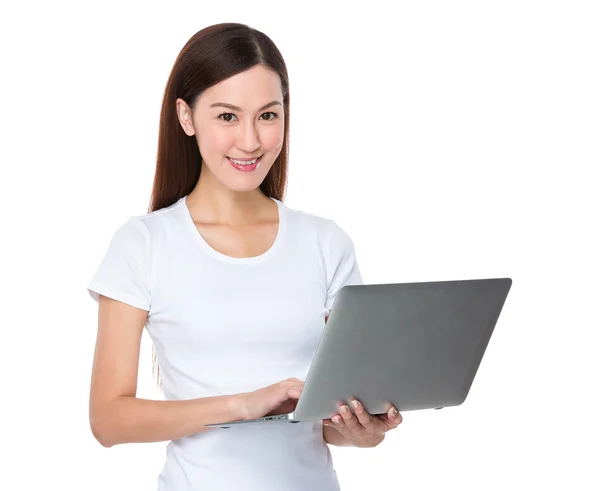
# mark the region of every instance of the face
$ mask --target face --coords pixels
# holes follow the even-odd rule
[[[282,149],[284,138],[284,112],[280,78],[277,73],[263,66],[258,65],[221,82],[204,91],[198,99],[192,113],[184,100],[177,99],[177,112],[182,127],[188,136],[195,135],[203,161],[201,175],[202,179],[215,179],[221,184],[235,191],[250,191],[260,186]]]

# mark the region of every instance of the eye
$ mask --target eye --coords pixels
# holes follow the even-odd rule
[[[222,113],[217,117],[226,122],[231,122],[233,121],[232,117],[237,118],[233,113]],[[273,112],[266,112],[261,115],[261,117],[265,115],[270,115],[274,116],[268,119],[262,119],[266,121],[271,121],[275,119],[278,117],[277,113]]]
[[[229,122],[232,120],[230,119],[224,119],[221,117],[226,116],[231,116],[235,117],[236,116],[232,113],[220,113],[218,117],[224,121]]]
[[[271,121],[277,118],[279,116],[274,112],[265,112],[267,113],[263,113],[263,117],[265,114],[269,114],[273,115],[273,118],[267,119],[267,121]]]

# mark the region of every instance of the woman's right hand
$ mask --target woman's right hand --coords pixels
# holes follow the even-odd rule
[[[282,414],[286,414],[294,410],[303,388],[304,382],[296,378],[290,378],[277,383],[254,391],[242,394],[241,406],[243,419],[246,420],[260,418],[269,415]]]

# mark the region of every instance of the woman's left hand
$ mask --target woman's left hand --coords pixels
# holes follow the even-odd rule
[[[367,412],[362,404],[357,399],[351,399],[352,410],[346,405],[340,405],[337,409],[341,412],[333,416],[329,419],[324,419],[322,424],[332,426],[335,428],[355,446],[361,447],[371,447],[380,443],[383,439],[386,432],[399,426],[402,421],[402,416],[393,406],[385,415],[372,415]]]

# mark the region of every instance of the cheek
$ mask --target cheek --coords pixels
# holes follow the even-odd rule
[[[210,155],[221,154],[225,153],[232,148],[234,140],[231,132],[219,130],[219,128],[208,126],[201,129],[198,133],[198,142],[201,153],[206,157]]]
[[[262,146],[265,150],[272,151],[276,151],[280,150],[283,144],[284,134],[283,127],[274,127],[270,128],[266,128],[261,134],[261,142]]]

